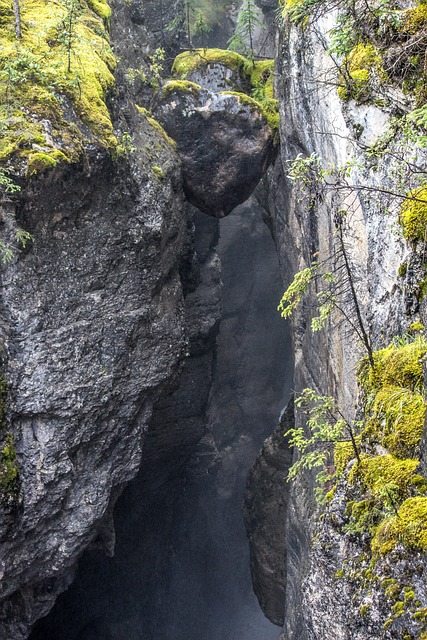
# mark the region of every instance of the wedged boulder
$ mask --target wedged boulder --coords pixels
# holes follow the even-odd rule
[[[250,196],[274,156],[274,133],[257,102],[244,94],[230,93],[213,93],[191,82],[171,81],[164,88],[155,111],[155,116],[176,143],[183,167],[184,192],[189,201],[205,214],[221,218],[227,215]]]

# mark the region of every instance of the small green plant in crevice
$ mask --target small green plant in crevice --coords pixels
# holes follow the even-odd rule
[[[13,260],[18,252],[24,250],[29,242],[33,242],[34,238],[29,232],[19,227],[15,227],[14,238],[6,238],[0,234],[0,261],[3,265]],[[10,197],[19,192],[22,187],[15,183],[6,169],[0,168],[0,204],[4,209],[2,216],[13,216],[13,214],[6,212],[7,208],[10,203]],[[1,215],[0,222],[1,223]]]
[[[119,139],[116,151],[117,157],[125,157],[129,158],[130,155],[134,152],[136,148],[133,144],[132,137],[129,133],[125,131]]]
[[[7,391],[5,379],[0,373],[0,503],[4,506],[12,506],[16,505],[19,495],[19,472],[17,462],[16,453],[12,436],[8,429],[6,417],[7,405]]]
[[[332,468],[331,451],[334,445],[345,446],[351,449],[352,456],[360,462],[360,455],[355,426],[346,420],[339,407],[332,397],[319,395],[312,389],[306,387],[295,401],[295,405],[307,416],[304,427],[291,428],[284,435],[288,438],[289,444],[297,449],[299,456],[290,468],[287,480],[292,480],[303,470],[320,469],[316,474],[316,481],[319,485],[316,490],[316,497],[321,502],[327,500],[327,487],[337,477]]]
[[[164,172],[162,168],[156,165],[153,165],[152,168],[153,171],[159,179],[163,179],[164,177]]]

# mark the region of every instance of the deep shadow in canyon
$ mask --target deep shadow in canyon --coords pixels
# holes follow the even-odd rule
[[[275,247],[258,207],[252,199],[221,222],[195,211],[195,245],[199,264],[187,267],[190,307],[189,316],[197,318],[197,331],[190,332],[190,354],[178,389],[157,406],[140,473],[119,499],[115,511],[116,549],[114,558],[108,558],[99,550],[86,552],[80,561],[76,580],[67,592],[62,595],[50,615],[36,625],[30,640],[223,640],[276,640],[280,631],[263,616],[252,590],[249,568],[249,550],[243,524],[241,508],[247,473],[263,441],[275,428],[279,414],[289,398],[293,366],[288,329],[276,309],[282,290]],[[176,429],[176,448],[157,457],[164,429]],[[200,441],[190,459],[188,445],[181,446],[181,434],[191,432]],[[215,321],[220,292],[218,253],[221,264],[222,296],[220,323]],[[154,454],[150,458],[150,437]]]

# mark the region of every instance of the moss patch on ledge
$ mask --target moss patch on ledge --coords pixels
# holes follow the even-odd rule
[[[163,96],[167,96],[169,94],[174,92],[191,94],[197,96],[201,93],[202,87],[196,83],[190,81],[182,80],[168,80],[162,87],[161,91],[162,91]]]
[[[2,374],[0,372],[0,439],[1,443],[0,450],[0,503],[5,506],[11,506],[17,503],[19,491],[19,472],[17,464],[16,453],[12,435],[9,433],[6,419],[7,401],[7,394],[6,383]]]
[[[372,545],[373,553],[383,555],[393,550],[398,544],[402,544],[409,549],[427,551],[427,497],[413,497],[407,499],[400,507],[396,515],[383,522],[377,531],[373,539]]]
[[[371,80],[376,77],[383,81],[387,78],[382,65],[382,58],[380,53],[372,44],[358,44],[346,57],[343,63],[340,78],[341,85],[338,89],[338,94],[341,99],[347,101],[353,99],[359,102],[364,102],[371,99]]]
[[[220,93],[223,95],[228,95],[237,96],[242,105],[247,105],[253,110],[260,112],[276,135],[275,140],[278,141],[279,120],[278,101],[276,100],[272,100],[261,102],[241,92],[226,91]]]
[[[183,52],[176,57],[172,68],[172,73],[178,76],[181,80],[185,80],[189,73],[196,70],[212,64],[219,64],[223,65],[231,70],[241,73],[249,78],[252,70],[252,64],[243,56],[233,51],[214,48],[210,49],[196,49]]]
[[[427,241],[427,187],[421,187],[408,193],[407,197],[402,204],[400,212],[400,220],[402,227],[404,236],[409,242],[423,241]]]
[[[115,87],[113,72],[116,64],[104,23],[111,11],[104,0],[93,0],[88,3],[84,0],[26,0],[21,9],[22,37],[18,42],[15,36],[13,15],[0,3],[0,163],[21,166],[31,157],[30,164],[26,169],[27,175],[35,175],[39,166],[42,172],[60,162],[76,160],[82,156],[85,139],[114,151],[117,145],[106,100]],[[35,163],[34,154],[43,154],[45,161]],[[58,155],[59,148],[63,155]]]

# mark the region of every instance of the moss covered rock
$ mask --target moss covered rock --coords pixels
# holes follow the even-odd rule
[[[86,139],[113,151],[117,144],[106,102],[115,85],[113,73],[116,62],[110,46],[105,24],[108,20],[111,9],[104,0],[81,1],[72,9],[69,4],[60,0],[48,3],[43,0],[28,0],[21,6],[22,37],[18,42],[15,37],[13,14],[2,12],[0,28],[0,122],[2,129],[0,144],[0,163],[24,167],[28,176],[55,166],[59,159],[55,154],[59,149],[68,160],[76,160],[81,157]]]
[[[400,219],[404,236],[409,242],[423,241],[427,240],[427,187],[421,187],[410,192],[402,204],[400,214]]]

